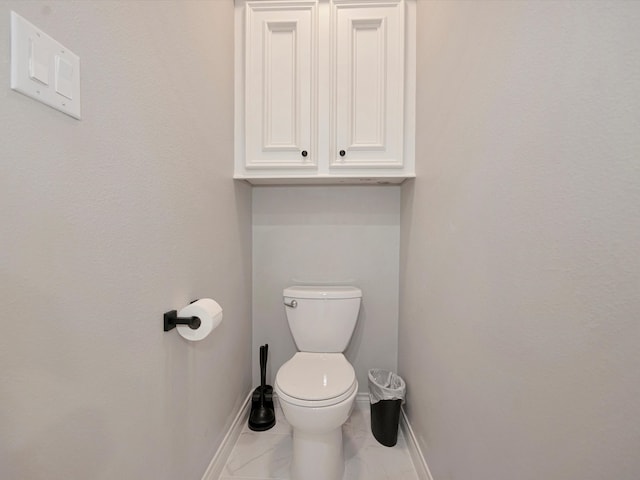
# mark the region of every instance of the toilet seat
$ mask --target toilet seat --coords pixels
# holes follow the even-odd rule
[[[334,405],[348,399],[357,387],[357,383],[354,369],[342,353],[320,353],[298,352],[278,370],[275,381],[276,392],[284,401],[301,406],[320,407]]]

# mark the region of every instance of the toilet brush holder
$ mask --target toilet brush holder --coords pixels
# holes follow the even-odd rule
[[[260,401],[261,392],[264,390],[264,398],[265,406],[270,409],[274,410],[273,393],[273,387],[270,385],[265,385],[264,389],[260,386],[255,388],[252,394],[252,409],[258,405]]]
[[[275,424],[275,411],[273,401],[273,387],[266,384],[266,366],[268,349],[268,345],[260,346],[261,385],[256,388],[252,395],[252,405],[248,423],[251,430],[258,431],[264,431],[272,428]]]

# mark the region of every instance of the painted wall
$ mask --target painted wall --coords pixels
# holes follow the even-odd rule
[[[251,285],[250,188],[233,181],[233,3],[229,0],[210,2],[170,1],[115,1],[37,2],[3,1],[0,5],[0,288],[3,324],[0,347],[0,478],[8,480],[37,479],[200,479],[250,388]],[[83,120],[77,121],[9,89],[9,13],[12,8],[81,56]],[[162,313],[204,296],[214,297],[224,308],[224,321],[211,337],[192,345],[173,332],[162,332]]]
[[[311,186],[288,187],[254,187],[253,194],[253,383],[259,384],[259,345],[269,343],[268,381],[273,384],[278,368],[297,351],[287,323],[282,296],[283,289],[291,284],[338,283],[358,285],[364,293],[356,329],[345,355],[355,368],[360,392],[367,391],[367,370],[376,367],[395,370],[397,366],[397,350],[400,208],[400,186]]]
[[[635,2],[484,2],[418,1],[417,180],[402,186],[401,283],[399,339],[399,370],[408,383],[408,415],[436,480],[493,479],[636,480],[640,473],[640,322],[640,105],[639,4]]]

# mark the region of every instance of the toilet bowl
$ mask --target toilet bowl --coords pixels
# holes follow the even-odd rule
[[[342,480],[344,469],[342,426],[350,416],[358,389],[358,385],[353,368],[341,353],[317,353],[299,352],[280,368],[276,376],[274,387],[285,417],[293,429],[293,451],[291,469],[291,478],[309,480]]]
[[[354,369],[342,353],[348,344],[355,328],[362,292],[356,287],[319,287],[298,286],[285,289],[283,295],[287,318],[292,335],[299,351],[279,368],[275,378],[274,387],[284,415],[293,429],[293,452],[291,466],[291,480],[342,480],[344,469],[342,426],[351,414],[358,388]]]

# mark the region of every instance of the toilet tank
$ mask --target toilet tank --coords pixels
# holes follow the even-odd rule
[[[362,294],[359,288],[348,286],[293,286],[284,289],[283,294],[288,323],[298,350],[304,352],[335,353],[343,352],[346,348],[354,331],[358,315]]]

